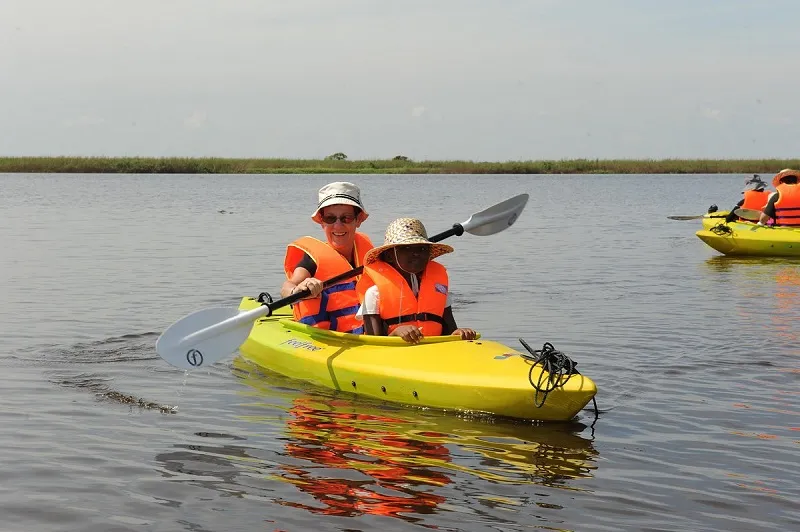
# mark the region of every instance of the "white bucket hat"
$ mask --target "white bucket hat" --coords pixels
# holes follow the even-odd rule
[[[744,192],[751,190],[756,190],[761,191],[765,190],[768,185],[759,176],[754,174],[753,178],[750,178],[745,181],[745,185],[743,191]]]
[[[359,187],[352,183],[348,182],[333,182],[322,187],[319,191],[319,200],[317,208],[312,215],[312,220],[318,223],[322,223],[320,211],[325,207],[333,205],[351,205],[360,209],[361,213],[358,218],[362,222],[367,219],[369,215],[361,202]]]
[[[395,247],[405,245],[413,245],[426,244],[431,246],[431,254],[430,259],[433,259],[444,254],[453,252],[455,250],[450,246],[445,244],[433,243],[429,240],[424,226],[420,220],[412,218],[399,218],[390,223],[386,230],[384,243],[382,246],[376,247],[367,252],[364,258],[364,264],[369,264],[378,260],[382,252]]]

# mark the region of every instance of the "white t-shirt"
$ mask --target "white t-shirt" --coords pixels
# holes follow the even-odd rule
[[[356,315],[356,319],[363,319],[363,314],[374,315],[379,314],[379,303],[380,297],[378,287],[374,285],[365,291],[364,302],[360,307]],[[419,282],[416,275],[411,275],[411,288],[415,297],[418,296],[419,290]],[[445,307],[451,307],[450,293],[449,288],[446,298]]]

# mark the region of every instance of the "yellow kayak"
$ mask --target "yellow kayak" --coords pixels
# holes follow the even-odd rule
[[[595,382],[579,373],[557,375],[548,385],[549,374],[529,356],[499,343],[485,340],[463,341],[454,336],[427,337],[420,344],[411,345],[396,337],[383,337],[333,332],[296,323],[285,310],[256,322],[240,350],[243,357],[268,370],[330,388],[398,403],[466,412],[483,412],[508,417],[547,421],[564,421],[572,419],[597,393]],[[240,304],[239,311],[251,310],[260,304],[253,298],[244,297]],[[544,389],[553,388],[548,394],[538,393],[534,386]]]
[[[715,212],[713,217],[707,215],[702,219],[703,229],[696,232],[697,236],[712,248],[726,255],[751,256],[800,257],[800,228],[763,226],[750,222],[738,221],[727,223],[718,217],[728,213],[722,212]]]

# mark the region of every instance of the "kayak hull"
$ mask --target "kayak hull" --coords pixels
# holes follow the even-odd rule
[[[800,228],[763,226],[750,222],[737,221],[726,224],[718,218],[706,216],[702,219],[703,229],[696,232],[696,236],[712,248],[726,255],[737,256],[743,256],[800,257]],[[716,217],[722,213],[714,213]]]
[[[288,313],[279,311],[275,315],[258,320],[240,350],[244,358],[264,368],[291,377],[336,390],[403,404],[464,412],[486,413],[516,418],[546,421],[567,421],[576,416],[597,393],[596,385],[590,378],[579,374],[561,378],[559,386],[549,393],[541,406],[536,406],[537,394],[532,383],[537,383],[542,373],[541,366],[523,357],[522,353],[499,343],[485,340],[463,341],[454,336],[430,337],[415,345],[406,344],[401,338],[346,334],[318,329],[295,322]],[[255,308],[259,303],[252,298],[245,297],[240,304],[240,311]]]

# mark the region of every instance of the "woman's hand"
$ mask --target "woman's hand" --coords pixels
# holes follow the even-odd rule
[[[475,330],[467,328],[457,328],[451,335],[459,335],[462,340],[473,340],[477,338],[477,333]]]
[[[323,289],[323,282],[313,277],[309,277],[300,282],[292,291],[292,293],[296,293],[308,289],[311,294],[309,297],[312,298],[318,297]]]
[[[415,325],[410,324],[408,325],[399,325],[389,336],[398,336],[408,343],[415,344],[419,343],[424,337],[420,328]]]

